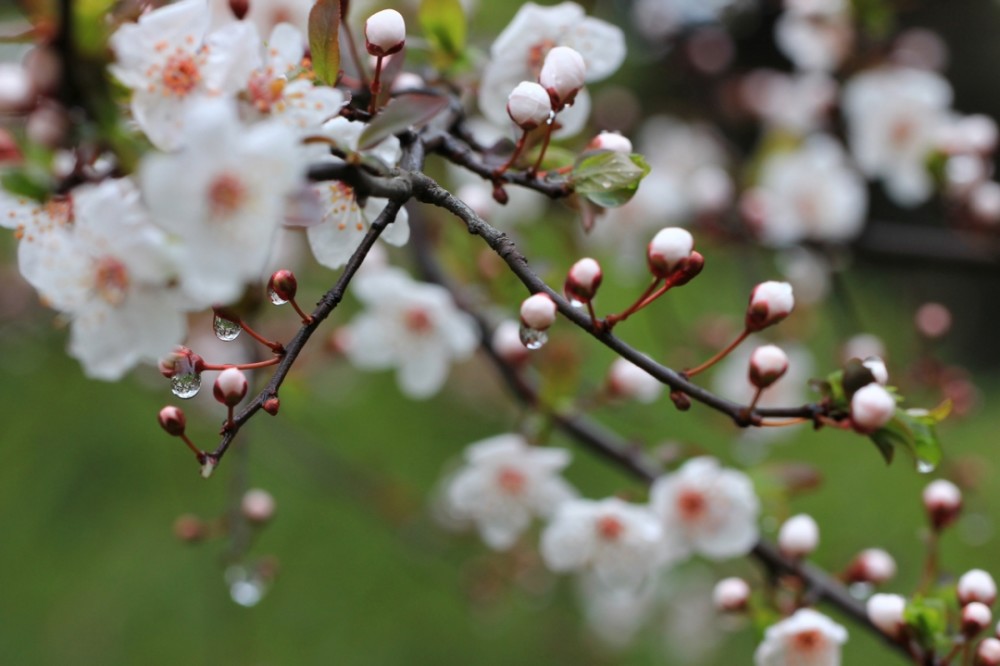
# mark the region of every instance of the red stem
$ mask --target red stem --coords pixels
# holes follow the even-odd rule
[[[276,356],[276,357],[263,361],[241,364],[211,364],[207,363],[203,365],[203,370],[220,371],[235,367],[241,370],[249,370],[267,367],[280,363],[282,356]]]
[[[300,317],[303,324],[308,325],[313,322],[313,317],[302,310],[293,297],[289,301],[297,313]]]
[[[510,158],[500,167],[493,172],[494,179],[499,178],[506,170],[510,168],[523,151],[526,141],[528,135],[528,131],[523,131]]]
[[[281,354],[284,352],[284,348],[282,344],[278,342],[268,340],[256,332],[241,319],[238,323],[245,332],[252,338],[270,349],[276,354]]]
[[[737,338],[726,347],[717,353],[712,357],[700,365],[692,369],[687,370],[683,373],[689,378],[711,367],[724,358],[746,339],[751,332],[746,328]]]
[[[383,60],[383,56],[377,56],[377,59],[374,73],[374,77],[371,83],[370,90],[371,97],[369,107],[369,113],[374,114],[377,106],[377,99],[381,89],[381,73]]]

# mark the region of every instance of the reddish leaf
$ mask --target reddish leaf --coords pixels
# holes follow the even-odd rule
[[[371,148],[389,136],[411,127],[421,127],[427,123],[436,115],[448,107],[448,98],[444,96],[420,93],[412,93],[393,98],[390,102],[363,132],[359,140],[359,151]]]

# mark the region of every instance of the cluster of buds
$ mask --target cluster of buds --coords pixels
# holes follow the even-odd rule
[[[550,124],[556,113],[572,103],[585,82],[586,66],[582,56],[571,47],[558,46],[551,49],[546,56],[539,74],[538,82],[524,81],[518,84],[509,94],[507,106],[508,114],[517,126],[526,132],[533,130],[540,126]]]

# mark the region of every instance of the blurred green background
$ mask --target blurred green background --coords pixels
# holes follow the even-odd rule
[[[483,358],[454,369],[448,388],[430,402],[411,402],[401,396],[390,373],[360,374],[317,343],[283,389],[280,416],[259,415],[241,434],[236,449],[210,481],[201,479],[188,452],[156,426],[156,410],[174,399],[157,373],[144,369],[118,385],[89,381],[64,353],[65,333],[8,267],[0,294],[0,416],[0,664],[505,664],[750,664],[755,635],[698,609],[712,581],[727,574],[756,576],[753,562],[695,563],[671,574],[670,591],[631,646],[617,652],[602,644],[586,629],[573,582],[546,574],[533,551],[534,534],[510,554],[491,554],[473,535],[448,533],[433,517],[432,501],[439,478],[469,442],[516,428],[523,416]],[[945,569],[957,573],[977,565],[995,573],[1000,487],[994,481],[998,390],[994,328],[998,270],[946,271],[861,258],[837,279],[833,295],[822,307],[802,308],[770,337],[805,342],[814,353],[819,375],[835,368],[842,339],[860,331],[878,334],[890,349],[890,372],[914,405],[931,406],[942,398],[917,372],[931,359],[966,365],[980,394],[972,412],[941,427],[947,460],[939,471],[967,488],[966,514],[943,545]],[[922,562],[920,490],[927,481],[903,455],[888,469],[866,439],[845,433],[801,431],[773,447],[768,462],[805,461],[820,469],[824,482],[818,492],[767,504],[776,518],[804,510],[820,521],[823,542],[814,560],[836,571],[863,547],[884,546],[898,559],[900,576],[888,589],[908,593],[917,583]],[[770,254],[752,248],[698,241],[709,262],[701,278],[621,326],[621,336],[671,365],[683,365],[712,351],[700,342],[704,316],[723,314],[738,322],[750,284],[776,275]],[[1000,100],[984,69],[998,47],[988,27],[998,25],[993,2],[933,3],[927,15],[908,15],[906,20],[943,28],[948,38],[976,26],[975,36],[951,41],[959,108],[998,115]],[[651,407],[597,408],[593,415],[653,450],[667,441],[732,460],[745,443],[725,418],[697,406],[682,415],[665,399]],[[561,324],[535,363],[548,371],[553,395],[597,389],[612,356]],[[175,538],[174,519],[190,512],[209,522],[225,517],[245,486],[267,488],[277,500],[277,518],[243,542],[244,526],[196,545]],[[576,255],[560,249],[574,222],[566,212],[556,212],[516,235],[529,256],[537,256],[552,285]],[[555,434],[550,443],[577,451],[567,476],[588,497],[620,493],[641,501],[643,488]],[[249,609],[233,603],[223,573],[232,562],[278,567],[273,583],[260,603]],[[956,315],[953,331],[934,345],[919,338],[911,323],[916,307],[930,299],[946,303]],[[845,664],[906,663],[847,622],[851,637],[843,655]],[[469,273],[479,245],[453,225],[432,218],[453,254],[450,266]],[[206,402],[206,409],[189,408],[190,431],[199,445],[210,448],[223,413]],[[626,304],[636,287],[609,269],[599,302],[608,312]],[[511,17],[517,5],[485,1],[472,29],[482,37]],[[620,79],[639,90],[665,67],[636,57]],[[503,275],[489,288],[512,316],[522,293],[512,278]],[[293,325],[287,312],[267,312],[260,328],[279,335]],[[313,271],[301,292],[319,296],[331,274]],[[644,114],[670,107],[671,101],[643,94]],[[610,2],[597,8],[606,16],[621,15],[624,5]],[[349,320],[350,302],[326,330]],[[2,257],[13,260],[13,242],[5,238]],[[914,217],[933,220],[936,212],[927,208]],[[211,325],[202,319],[194,324],[205,335]]]

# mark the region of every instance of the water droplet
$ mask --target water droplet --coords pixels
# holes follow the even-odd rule
[[[231,320],[215,315],[213,322],[213,326],[215,334],[219,340],[226,341],[232,341],[238,337],[242,330],[240,324]]]
[[[181,373],[174,375],[171,379],[171,389],[174,395],[183,399],[189,399],[197,395],[201,387],[201,379],[200,374],[193,372]]]
[[[288,301],[280,297],[273,288],[268,288],[268,295],[270,302],[274,305],[282,305],[288,302]]]
[[[535,350],[539,349],[547,343],[548,337],[546,332],[538,330],[522,325],[519,332],[521,342],[528,350]]]
[[[578,300],[574,299],[571,298],[569,302],[572,307],[577,308],[582,308],[586,306],[586,303]]]
[[[225,571],[225,580],[229,587],[230,596],[234,602],[243,607],[252,607],[257,605],[263,597],[266,591],[266,584],[256,573],[241,565],[232,565]]]
[[[922,474],[928,474],[932,472],[936,469],[936,465],[926,460],[918,459],[916,464],[918,472]]]

